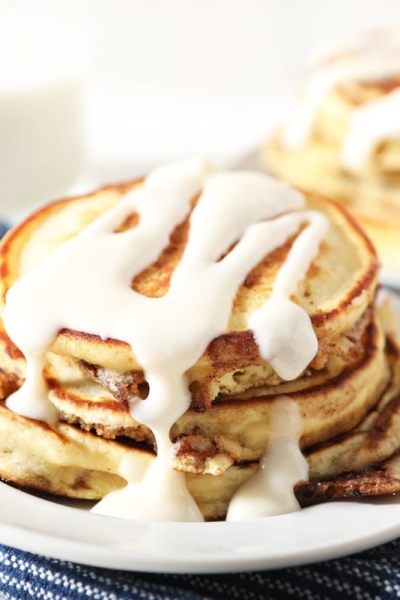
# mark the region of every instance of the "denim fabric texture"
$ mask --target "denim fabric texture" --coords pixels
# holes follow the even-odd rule
[[[310,565],[270,571],[241,572],[209,575],[205,574],[184,575],[140,573],[90,567],[28,553],[0,545],[0,600],[2,594],[6,600],[77,600],[81,599],[104,600],[286,600],[291,598],[309,600],[384,600],[400,598],[400,539],[373,549],[347,557]]]
[[[0,240],[9,228],[9,225],[7,223],[0,221]],[[0,599],[1,600],[1,597]]]

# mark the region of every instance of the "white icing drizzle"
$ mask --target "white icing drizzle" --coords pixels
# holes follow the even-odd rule
[[[294,486],[298,481],[308,481],[308,464],[299,447],[299,441],[302,431],[302,420],[297,404],[287,397],[278,397],[273,403],[270,428],[271,432],[267,450],[260,463],[257,473],[244,483],[237,491],[231,500],[226,520],[233,521],[264,517],[292,512],[299,510],[300,506],[294,494]]]
[[[140,481],[134,468],[125,462],[121,467],[121,474],[128,479],[128,486],[105,497],[95,508],[96,512],[141,519],[166,520],[202,520],[202,515],[186,489],[184,475],[172,470],[173,446],[169,437],[170,426],[189,408],[190,397],[184,372],[200,358],[211,340],[226,331],[236,292],[247,274],[265,255],[297,233],[296,241],[274,284],[272,299],[252,315],[251,323],[262,354],[284,379],[295,378],[305,369],[317,350],[317,341],[307,313],[289,299],[299,280],[304,277],[326,231],[327,219],[318,212],[304,210],[304,199],[301,194],[264,174],[244,172],[215,172],[206,161],[191,159],[156,169],[145,181],[92,223],[81,233],[62,245],[25,275],[8,291],[3,318],[7,332],[27,358],[27,380],[7,401],[7,406],[17,413],[55,423],[56,417],[43,382],[42,371],[47,351],[58,332],[65,327],[127,342],[132,347],[149,383],[149,397],[144,401],[131,402],[131,413],[138,420],[151,428],[156,438],[157,456],[152,466]],[[191,216],[189,239],[181,261],[172,276],[168,292],[162,298],[148,298],[131,289],[132,278],[155,260],[168,244],[170,233],[189,213],[191,199],[200,192],[199,200]],[[139,224],[133,229],[115,234],[117,228],[132,211],[140,214]],[[221,256],[232,246],[232,250],[220,261]]]
[[[385,95],[380,99],[364,105],[357,109],[351,121],[351,125],[342,152],[342,163],[349,171],[356,171],[362,168],[372,154],[379,143],[400,136],[400,89],[397,89]]]
[[[314,66],[304,86],[300,99],[283,131],[282,140],[285,146],[292,149],[299,148],[307,139],[311,133],[316,113],[327,94],[336,86],[350,81],[363,82],[383,81],[400,75],[400,29],[396,27],[381,31],[367,32],[349,44],[345,45],[335,55],[326,57],[324,61]],[[361,168],[382,139],[390,139],[399,134],[400,126],[399,109],[400,105],[399,94],[395,89],[382,98],[355,109],[353,116],[350,120],[348,136],[341,157],[342,165],[349,170],[355,171]]]

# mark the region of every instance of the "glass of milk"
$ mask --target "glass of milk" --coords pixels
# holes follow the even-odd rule
[[[83,90],[84,76],[87,65],[87,57],[80,38],[62,25],[46,18],[24,13],[10,13],[0,12],[0,136],[0,215],[12,218],[20,212],[30,210],[41,203],[65,194],[76,182],[82,173],[84,154],[83,115],[84,101]]]

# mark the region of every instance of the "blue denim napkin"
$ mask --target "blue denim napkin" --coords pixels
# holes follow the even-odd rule
[[[9,229],[10,225],[5,222],[0,220],[0,240],[2,237],[6,232]]]
[[[198,575],[182,575],[139,573],[90,567],[31,554],[0,545],[0,599],[13,600],[76,600],[81,598],[96,600],[286,600],[291,598],[295,600],[384,600],[400,598],[400,539],[367,551],[347,557],[311,565],[270,571],[240,572],[230,574]]]

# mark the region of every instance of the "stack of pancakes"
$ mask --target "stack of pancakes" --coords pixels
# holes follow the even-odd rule
[[[398,117],[400,106],[400,49],[398,43],[398,27],[390,29],[367,32],[347,42],[339,45],[312,64],[300,90],[298,99],[286,124],[268,139],[262,150],[263,163],[270,172],[304,189],[317,191],[344,203],[372,239],[387,270],[398,270],[398,257],[400,249],[400,125]]]
[[[306,207],[323,212],[329,220],[328,230],[305,276],[291,299],[308,313],[318,341],[318,351],[306,369],[292,381],[284,381],[261,356],[248,322],[249,316],[271,296],[273,283],[300,231],[267,255],[247,275],[236,294],[227,331],[212,340],[200,358],[185,374],[192,399],[189,408],[174,424],[169,433],[174,446],[174,469],[185,473],[187,486],[206,520],[225,518],[231,496],[258,468],[271,436],[271,416],[274,400],[283,396],[296,404],[302,419],[300,447],[309,464],[309,481],[298,482],[295,492],[302,506],[342,496],[399,492],[400,481],[396,476],[396,455],[400,447],[400,354],[395,338],[397,326],[388,302],[378,290],[379,267],[374,248],[349,215],[335,203],[307,193]],[[21,416],[0,403],[0,477],[19,486],[66,497],[97,500],[127,484],[119,465],[129,455],[142,471],[148,468],[157,452],[152,429],[134,419],[129,408],[133,398],[146,402],[148,387],[145,374],[130,345],[116,339],[103,339],[90,331],[60,330],[48,352],[44,372],[49,399],[59,412],[59,420],[55,425]],[[7,235],[0,248],[0,317],[4,309],[8,289],[57,248],[75,235],[143,182],[135,181],[121,185],[110,185],[88,195],[55,202],[38,211]],[[155,261],[132,280],[132,289],[148,297],[158,298],[167,291],[172,273],[180,260],[187,241],[191,214],[171,234],[169,244]],[[0,398],[4,401],[23,384],[26,373],[25,358],[1,327],[0,334]],[[119,225],[119,232],[138,226],[135,214]]]

